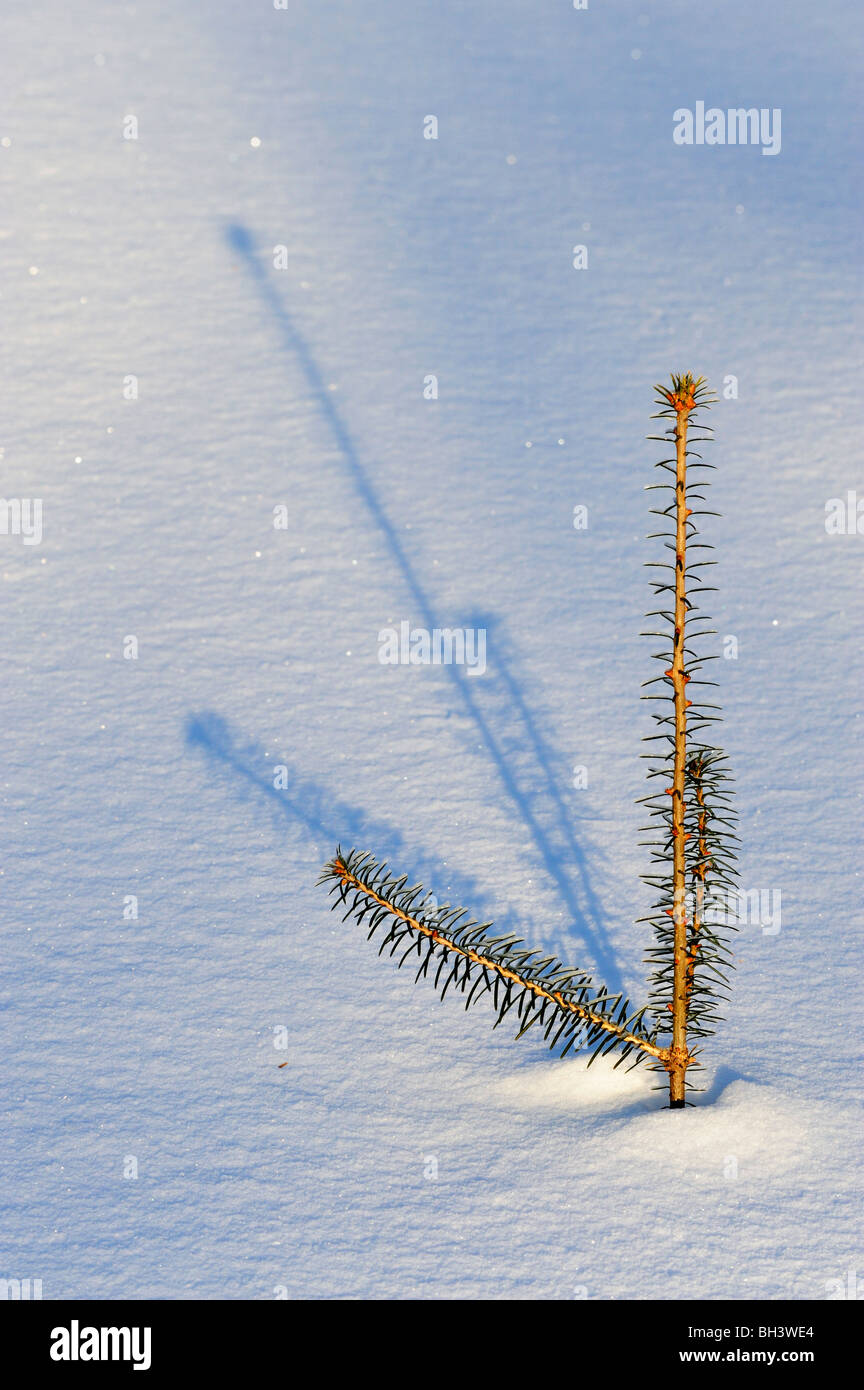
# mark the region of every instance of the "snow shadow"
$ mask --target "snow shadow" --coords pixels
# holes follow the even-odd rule
[[[540,860],[572,920],[573,928],[590,951],[603,981],[613,992],[624,991],[620,967],[590,883],[587,856],[572,832],[572,819],[559,789],[548,752],[511,663],[501,654],[497,683],[471,681],[457,663],[443,667],[472,723],[508,797],[530,835]],[[278,328],[286,353],[301,367],[321,415],[330,428],[351,481],[386,542],[412,600],[413,612],[419,612],[428,631],[441,626],[417,570],[367,471],[313,353],[273,285],[247,227],[233,223],[224,229],[230,251],[241,256],[264,306]],[[521,729],[518,759],[507,753],[506,741],[512,742],[514,729]],[[344,824],[340,827],[333,841],[350,839]],[[488,688],[483,694],[477,688],[480,684]]]
[[[400,830],[335,796],[330,789],[303,775],[281,754],[268,757],[260,746],[214,711],[202,711],[189,715],[185,728],[186,747],[200,752],[266,803],[277,818],[284,818],[305,832],[323,865],[340,843],[343,849],[374,844],[376,857],[398,868],[406,847]],[[432,889],[436,883],[450,882],[471,914],[477,917],[483,894],[481,886],[470,878],[457,875],[411,842],[411,860],[418,872],[418,879]],[[279,779],[286,785],[274,786],[276,768],[284,769]],[[505,923],[499,917],[499,924],[516,931],[516,923]]]
[[[477,696],[484,700],[486,719],[495,730],[498,749],[517,786],[519,808],[541,852],[545,868],[576,921],[577,929],[594,950],[600,967],[606,972],[606,983],[622,989],[616,956],[605,931],[603,910],[591,880],[587,831],[578,840],[573,825],[581,819],[589,822],[591,817],[580,817],[574,804],[565,797],[560,785],[557,760],[544,733],[541,722],[528,703],[523,682],[516,675],[516,659],[502,623],[495,615],[480,613],[469,616],[470,626],[487,629],[495,655],[490,671],[491,680],[484,680]]]

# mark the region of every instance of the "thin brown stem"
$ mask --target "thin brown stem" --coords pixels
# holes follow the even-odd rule
[[[682,395],[675,398],[676,492],[675,597],[673,660],[669,671],[674,691],[674,767],[672,797],[673,889],[674,958],[672,1011],[673,1035],[667,1068],[670,1080],[670,1108],[679,1108],[685,1105],[685,1074],[690,1059],[687,1043],[687,1015],[688,1011],[686,886],[685,871],[686,844],[684,827],[687,706],[686,684],[689,679],[685,669],[686,583],[686,532],[688,515],[686,489],[686,447],[689,416],[692,399]]]

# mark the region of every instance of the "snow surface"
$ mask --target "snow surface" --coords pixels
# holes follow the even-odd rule
[[[45,1298],[827,1298],[856,1266],[860,966],[861,536],[825,534],[824,503],[863,485],[860,449],[860,7],[849,0],[602,2],[576,12],[567,0],[293,0],[289,3],[36,1],[6,8],[1,113],[4,497],[44,499],[42,544],[2,535],[4,893],[2,1278],[42,1278]],[[377,959],[355,925],[340,926],[315,878],[337,840],[374,850],[448,897],[644,997],[640,734],[647,732],[645,610],[652,383],[690,367],[717,386],[734,373],[740,396],[716,406],[717,635],[738,637],[739,658],[717,662],[741,812],[743,886],[782,892],[782,930],[743,929],[729,1022],[707,1048],[709,1092],[692,1111],[668,1113],[647,1075],[552,1059],[531,1036],[519,1043]],[[380,665],[377,632],[399,622],[488,627],[488,674]],[[674,145],[672,111],[698,102],[782,109],[782,153]],[[571,268],[575,244],[589,246],[588,269]],[[572,529],[575,505],[589,506],[588,530]]]

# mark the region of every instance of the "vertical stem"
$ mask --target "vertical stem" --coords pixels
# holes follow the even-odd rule
[[[689,409],[681,402],[676,402],[677,417],[675,432],[676,456],[676,531],[674,641],[671,674],[674,693],[674,763],[672,812],[674,960],[673,987],[673,1038],[668,1068],[670,1081],[670,1109],[685,1106],[685,1073],[689,1058],[686,1033],[688,997],[687,974],[687,941],[684,809],[687,708],[686,688],[687,678],[684,667],[685,625],[686,621],[685,584],[686,547],[686,449]]]

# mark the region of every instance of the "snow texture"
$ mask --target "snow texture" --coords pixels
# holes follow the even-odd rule
[[[674,1],[378,0],[143,1],[39,0],[6,8],[1,113],[4,499],[43,499],[42,542],[3,534],[3,1115],[2,1278],[42,1278],[44,1298],[824,1299],[847,1287],[857,1261],[860,1038],[861,534],[827,534],[825,502],[864,489],[860,450],[860,7],[851,0]],[[337,841],[371,850],[449,899],[645,998],[641,815],[650,643],[638,636],[648,607],[652,383],[689,368],[739,392],[715,407],[716,652],[734,635],[739,655],[716,663],[741,816],[743,887],[782,895],[782,922],[743,926],[729,1020],[706,1048],[708,1090],[689,1111],[669,1113],[650,1075],[555,1058],[398,972],[334,915],[314,880]],[[402,623],[486,628],[489,670],[380,664],[378,631]],[[673,111],[697,104],[782,110],[782,149],[674,144]]]

